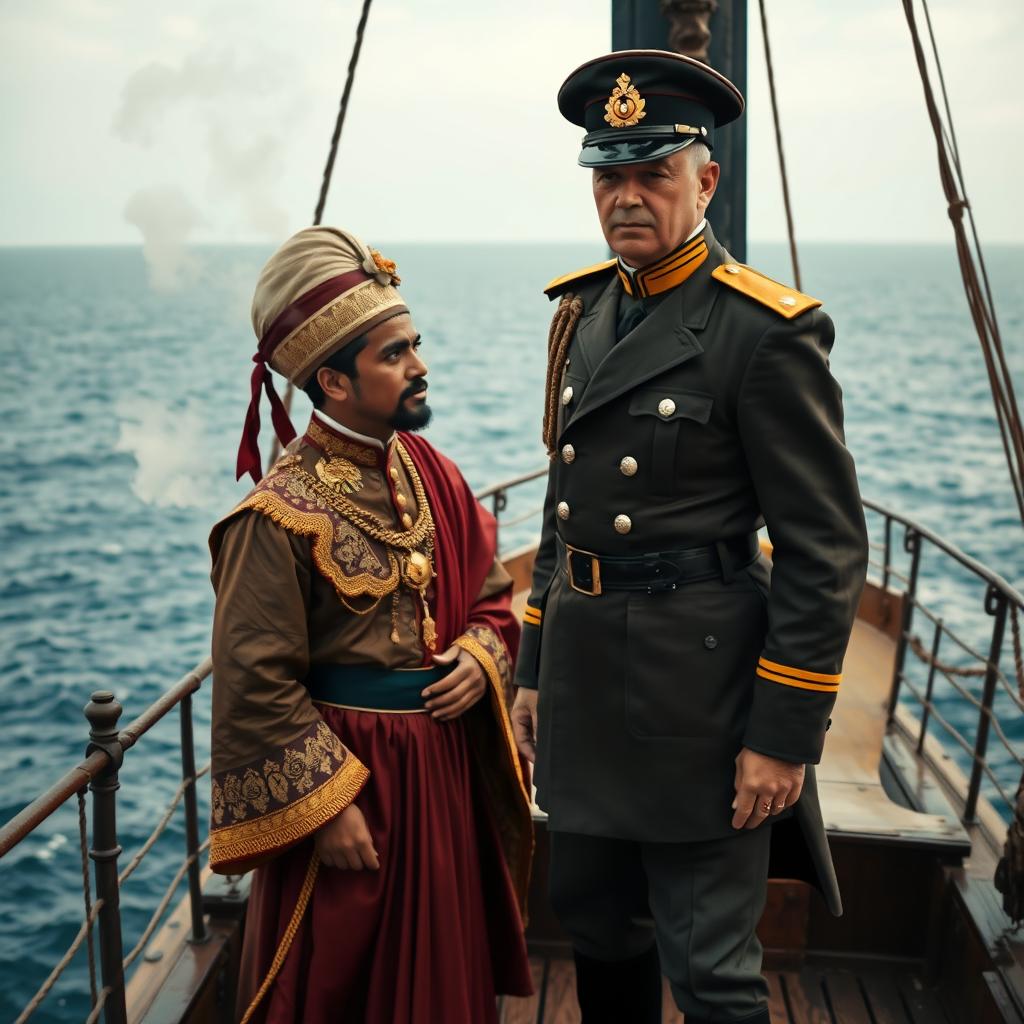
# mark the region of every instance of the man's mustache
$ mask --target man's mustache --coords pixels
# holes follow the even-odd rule
[[[428,387],[426,380],[421,377],[413,381],[408,388],[403,391],[400,397],[400,401],[404,401],[409,398],[426,391]]]
[[[613,213],[609,225],[611,227],[630,225],[641,226],[654,227],[656,223],[652,219],[638,215],[634,213],[630,214],[625,213],[617,214]]]

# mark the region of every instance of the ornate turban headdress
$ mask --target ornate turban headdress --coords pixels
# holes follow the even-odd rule
[[[400,283],[395,265],[348,232],[328,227],[309,227],[298,232],[285,242],[263,267],[255,289],[252,308],[252,325],[259,341],[251,381],[251,396],[236,462],[236,480],[248,471],[257,483],[263,473],[258,445],[260,389],[267,391],[275,433],[283,445],[289,443],[296,435],[283,403],[274,388],[270,370],[280,373],[297,387],[303,387],[319,367],[337,351],[384,320],[409,310],[394,286]]]

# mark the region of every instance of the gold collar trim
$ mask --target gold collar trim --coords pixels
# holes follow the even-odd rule
[[[662,293],[676,287],[692,275],[706,259],[708,255],[708,247],[702,234],[655,263],[641,269],[631,276],[620,265],[617,269],[621,283],[628,295],[637,298],[642,298]]]
[[[335,431],[316,417],[312,417],[305,434],[305,441],[326,455],[334,457],[342,457],[363,466],[382,469],[386,464],[388,454],[385,448],[361,443],[352,438],[343,435]]]

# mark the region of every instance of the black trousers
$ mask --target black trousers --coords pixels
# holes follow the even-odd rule
[[[634,960],[657,944],[662,973],[668,978],[677,1006],[689,1017],[723,1023],[767,1019],[767,984],[761,973],[762,948],[755,931],[765,904],[771,826],[764,825],[720,839],[693,843],[646,843],[561,832],[551,832],[550,899],[555,913],[582,957],[608,962]]]

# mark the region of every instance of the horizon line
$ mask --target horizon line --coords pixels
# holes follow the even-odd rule
[[[602,248],[607,248],[603,240],[585,239],[450,239],[435,241],[416,239],[386,239],[380,241],[383,246],[533,246],[592,245]],[[861,239],[803,239],[797,245],[866,246],[877,248],[890,248],[901,246],[955,247],[955,239],[951,236],[948,240],[922,239],[889,239],[884,241]],[[95,248],[144,249],[143,241],[125,242],[106,241],[88,242],[0,242],[0,249],[91,249]],[[201,241],[185,244],[184,249],[225,248],[265,248],[273,246],[275,242],[241,241]],[[788,245],[787,238],[748,238],[747,245]],[[985,246],[1004,247],[1024,247],[1024,239],[1011,241],[986,241]]]

